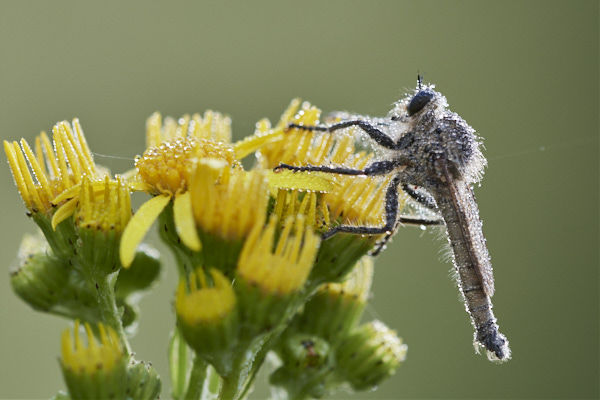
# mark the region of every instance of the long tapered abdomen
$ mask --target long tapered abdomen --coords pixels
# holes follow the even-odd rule
[[[446,170],[445,181],[429,190],[436,200],[439,209],[446,224],[448,239],[452,247],[454,264],[460,290],[465,302],[465,306],[475,328],[475,338],[476,346],[483,346],[489,351],[488,358],[503,361],[510,359],[510,352],[508,341],[504,335],[499,332],[499,328],[492,310],[493,306],[490,299],[494,292],[494,281],[490,259],[482,229],[482,225],[474,195],[470,184],[460,180],[454,180]]]

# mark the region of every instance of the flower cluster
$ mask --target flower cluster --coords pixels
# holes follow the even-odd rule
[[[160,379],[151,367],[133,358],[127,336],[137,328],[139,294],[153,287],[160,275],[160,260],[157,252],[142,241],[155,222],[162,238],[175,257],[179,279],[174,305],[177,320],[168,349],[174,399],[245,398],[268,355],[277,365],[269,377],[274,389],[290,398],[322,397],[341,387],[366,391],[394,373],[405,357],[406,345],[380,321],[360,324],[372,282],[373,262],[368,254],[380,237],[338,234],[322,242],[321,235],[336,224],[381,225],[387,179],[272,170],[281,162],[296,165],[336,165],[361,169],[374,155],[357,149],[353,134],[332,135],[286,128],[289,124],[312,125],[319,123],[320,109],[295,99],[274,127],[267,119],[257,123],[254,134],[238,142],[231,142],[231,118],[212,111],[174,120],[155,113],[147,120],[146,151],[135,159],[135,172],[111,176],[107,170],[95,164],[78,121],[58,123],[53,130],[52,143],[44,132],[36,139],[33,151],[26,141],[3,143],[15,181],[31,217],[40,228],[43,236],[26,236],[21,246],[18,265],[10,276],[14,291],[35,309],[75,320],[74,339],[68,331],[63,337],[61,365],[68,390],[59,398],[155,398],[160,392]],[[146,192],[151,198],[132,213],[130,195],[134,191]],[[255,165],[245,169],[240,160],[254,153]],[[85,324],[87,348],[79,336],[79,320]]]

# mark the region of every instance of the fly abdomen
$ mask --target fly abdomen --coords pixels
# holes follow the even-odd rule
[[[510,350],[508,346],[508,341],[504,335],[499,332],[499,328],[492,310],[493,306],[489,297],[483,291],[482,286],[474,287],[463,287],[459,274],[459,284],[465,303],[465,307],[471,318],[472,323],[475,328],[474,338],[476,347],[483,346],[488,352],[490,359],[503,361],[510,358]]]
[[[482,346],[488,350],[489,359],[506,360],[510,359],[510,351],[506,337],[500,333],[492,308],[491,297],[494,291],[494,282],[491,264],[474,195],[470,183],[453,178],[443,162],[440,167],[444,177],[435,185],[427,188],[435,199],[439,210],[446,224],[447,236],[452,249],[454,266],[460,290],[464,300],[466,309],[470,316],[475,329],[475,341],[476,347]]]

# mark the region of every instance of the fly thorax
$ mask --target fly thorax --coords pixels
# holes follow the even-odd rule
[[[444,146],[444,156],[448,163],[451,173],[455,174],[455,178],[471,183],[479,181],[482,176],[486,161],[480,149],[481,145],[481,139],[476,135],[475,130],[471,127],[460,117],[454,113],[446,111],[443,116],[439,119],[436,128],[436,132]]]

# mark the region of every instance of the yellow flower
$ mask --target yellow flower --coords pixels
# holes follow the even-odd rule
[[[75,224],[78,228],[79,239],[76,245],[76,254],[83,262],[84,266],[105,273],[111,273],[119,268],[118,250],[122,233],[131,217],[130,187],[119,176],[113,181],[106,176],[103,181],[99,180],[92,183],[85,175],[79,189],[79,194],[68,202],[53,217],[60,217],[75,212]],[[69,208],[70,203],[77,206],[74,211]]]
[[[330,187],[314,190],[323,193],[314,209],[320,211],[315,215],[309,215],[309,220],[314,222],[313,226],[330,225],[331,220],[336,220],[345,225],[367,225],[378,226],[383,225],[385,191],[388,185],[390,177],[354,176],[317,173],[295,173],[283,170],[273,175],[286,174],[282,179],[287,183],[287,188],[294,189],[293,180],[288,175],[305,176],[297,179],[313,179],[317,176],[321,179],[329,179]],[[353,169],[363,169],[373,158],[374,154],[356,150],[355,136],[350,132],[332,134],[322,132],[294,129],[277,136],[262,147],[259,152],[259,160],[264,167],[271,169],[276,167],[281,163],[292,165],[330,165],[341,166]],[[285,113],[279,125],[285,127],[290,123],[307,126],[319,125],[321,110],[304,102],[298,112],[299,101],[295,101]],[[277,195],[278,207],[302,207],[293,204],[295,199],[286,198],[282,191],[290,191],[282,184]],[[400,207],[403,207],[406,196],[400,196]]]
[[[155,196],[141,206],[130,222],[124,233],[120,253],[121,262],[127,268],[133,260],[137,247],[158,216],[159,216],[172,199],[176,230],[182,240],[191,250],[200,251],[201,244],[194,227],[189,198],[188,187],[190,176],[198,159],[209,157],[223,160],[232,168],[241,168],[239,162],[234,158],[235,154],[233,147],[229,142],[231,137],[231,119],[218,113],[207,111],[202,119],[197,113],[191,118],[186,115],[176,122],[168,117],[163,123],[159,113],[153,114],[147,121],[147,132],[146,139],[148,148],[142,156],[136,158],[137,175],[133,178],[144,186],[144,190]]]
[[[210,271],[209,275],[213,282],[212,286],[207,285],[207,279],[203,270],[200,269],[191,273],[189,279],[189,291],[185,279],[181,280],[177,291],[175,307],[178,318],[189,325],[206,324],[222,319],[234,311],[236,304],[236,296],[231,286],[231,282],[219,271],[214,269]]]
[[[206,158],[198,160],[190,185],[190,199],[194,218],[198,227],[205,232],[228,241],[238,240],[245,237],[256,223],[265,221],[266,217],[268,198],[268,187],[264,172],[258,169],[248,172],[237,169],[231,169],[228,163],[222,160],[213,158]]]
[[[4,147],[15,182],[27,208],[33,213],[41,212],[49,216],[54,212],[54,199],[63,192],[81,183],[84,175],[93,180],[102,177],[107,172],[95,164],[78,120],[74,119],[72,125],[65,121],[56,124],[53,128],[53,140],[52,144],[44,131],[35,139],[35,153],[23,138],[19,143],[4,141]]]
[[[99,322],[98,327],[99,339],[96,338],[90,325],[86,322],[85,327],[87,339],[87,347],[79,335],[79,321],[76,321],[72,338],[69,329],[65,330],[62,336],[62,354],[61,365],[71,398],[124,398],[127,387],[126,365],[129,357],[125,353],[114,330]]]
[[[119,364],[123,357],[124,353],[116,333],[111,327],[106,327],[101,323],[97,324],[100,336],[100,343],[95,337],[90,325],[85,323],[88,344],[87,348],[79,335],[79,321],[75,321],[75,326],[73,330],[73,339],[69,329],[64,331],[62,337],[62,363],[63,367],[75,372],[83,374],[95,374],[99,369],[110,370]]]
[[[236,273],[236,291],[239,295],[242,321],[245,328],[242,334],[249,338],[272,331],[287,321],[296,311],[299,305],[297,301],[305,292],[308,278],[319,248],[320,238],[305,224],[303,215],[287,218],[281,231],[277,232],[278,218],[272,214],[267,225],[257,222],[246,240],[239,258]]]
[[[104,180],[104,186],[99,193],[95,189],[100,185],[95,185],[84,175],[80,190],[78,210],[76,216],[76,225],[87,228],[94,228],[106,232],[113,230],[117,232],[122,232],[127,224],[131,216],[131,210],[130,191],[128,186],[123,182],[122,178],[118,176],[115,180],[110,180],[107,175]]]
[[[277,218],[273,215],[265,227],[260,224],[255,225],[244,245],[238,264],[237,275],[250,285],[259,288],[264,294],[283,295],[295,293],[302,289],[314,262],[319,246],[320,238],[304,225],[304,217],[300,215],[296,219],[288,218],[278,239],[275,248],[273,248],[277,223]]]
[[[175,305],[179,329],[188,344],[198,355],[212,364],[220,374],[225,374],[231,370],[232,362],[231,354],[235,351],[235,345],[238,339],[238,318],[237,299],[231,281],[217,269],[212,269],[207,273],[200,268],[190,274],[189,279],[182,278],[177,291]],[[211,279],[212,284],[208,284]]]
[[[177,121],[166,119],[164,125],[158,112],[149,118],[147,124],[147,143],[149,147],[144,154],[136,159],[137,174],[135,180],[144,186],[146,191],[156,196],[140,207],[125,230],[121,247],[121,262],[126,267],[132,262],[136,248],[152,224],[172,200],[175,231],[183,244],[196,253],[201,250],[202,244],[197,229],[230,242],[246,236],[256,221],[264,221],[266,216],[269,188],[274,191],[281,187],[292,189],[320,191],[332,190],[331,178],[316,175],[266,172],[259,166],[250,172],[244,172],[238,158],[247,155],[250,150],[264,145],[263,138],[268,137],[267,143],[282,135],[286,120],[295,112],[293,106],[284,115],[279,125],[274,129],[270,129],[270,124],[265,119],[258,124],[257,132],[252,140],[245,140],[234,145],[230,144],[230,119],[217,113],[207,112],[202,119],[198,114],[191,119],[187,116]]]

